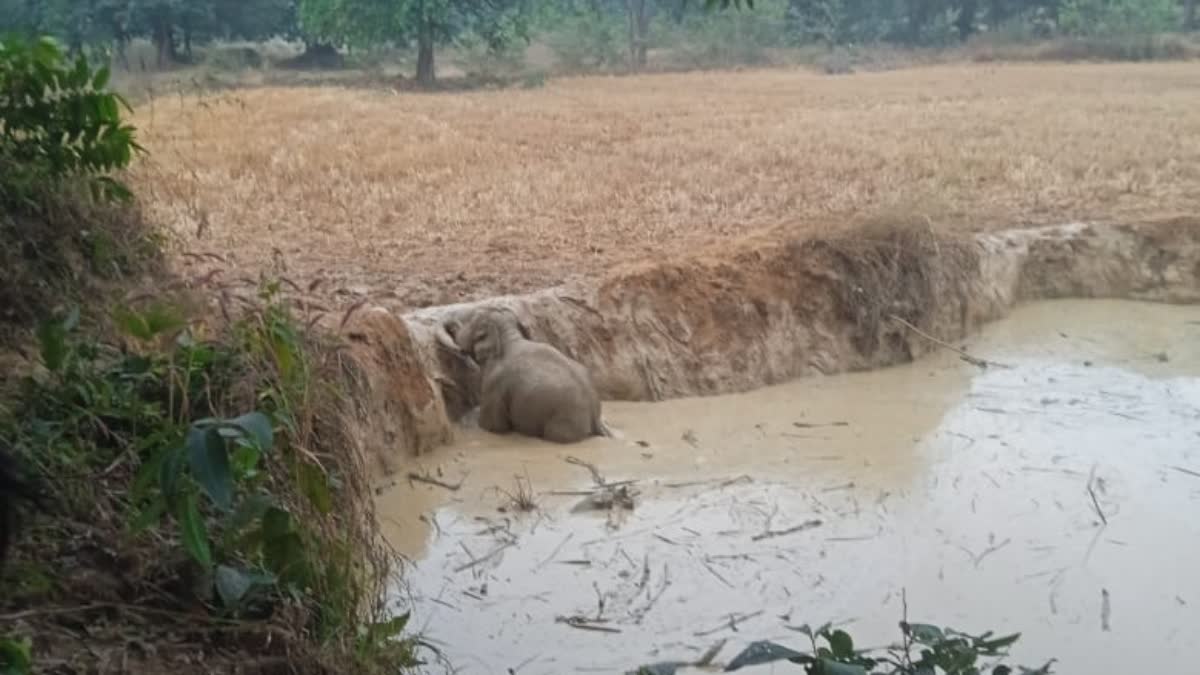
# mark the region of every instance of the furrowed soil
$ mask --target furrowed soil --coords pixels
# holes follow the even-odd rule
[[[134,179],[155,220],[170,225],[190,252],[206,254],[199,275],[220,267],[226,278],[280,272],[328,309],[368,298],[399,310],[532,290],[599,274],[624,263],[667,258],[782,229],[789,238],[840,228],[870,217],[918,218],[938,230],[980,230],[1083,220],[1130,222],[1197,212],[1200,194],[1200,64],[962,65],[829,77],[800,69],[554,80],[542,89],[424,95],[352,88],[263,88],[200,96],[161,97],[140,106],[136,120],[152,155]]]

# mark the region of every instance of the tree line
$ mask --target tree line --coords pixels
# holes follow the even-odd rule
[[[607,26],[627,44],[626,63],[634,69],[645,65],[655,23],[680,25],[712,6],[743,5],[739,0],[692,1],[686,0],[0,0],[0,33],[54,35],[73,50],[99,45],[111,47],[117,60],[127,66],[126,49],[132,40],[142,38],[153,43],[159,68],[192,60],[193,46],[219,40],[258,40],[274,37],[303,41],[308,49],[328,51],[389,45],[415,47],[417,80],[427,84],[434,80],[434,49],[468,36],[494,50],[529,39],[538,31],[552,31],[567,26]],[[985,32],[1009,30],[1034,39],[1064,35],[1106,35],[1197,29],[1196,0],[759,0],[753,11],[779,17],[783,40],[794,45],[810,44],[841,45],[888,43],[910,46],[945,46]],[[738,39],[762,39],[753,34]]]

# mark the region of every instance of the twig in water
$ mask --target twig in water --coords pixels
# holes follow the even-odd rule
[[[962,360],[981,368],[995,367],[1002,368],[1010,368],[1013,366],[997,362],[987,360],[976,357],[964,351],[923,331],[911,323],[896,315],[893,314],[888,317],[904,326],[915,333],[919,336],[935,344],[958,354]]]
[[[716,571],[706,559],[700,557],[701,564],[705,566],[708,571],[721,582],[729,588],[735,588],[732,584]]]
[[[716,633],[727,628],[737,633],[739,624],[763,614],[765,610],[759,610],[748,614],[740,615],[735,613],[730,615],[728,621],[720,626],[710,630],[697,632],[692,634],[697,637],[702,637]]]
[[[1107,632],[1111,631],[1110,621],[1111,617],[1111,608],[1110,595],[1108,589],[1102,589],[1101,616],[1101,627],[1102,631]]]
[[[608,485],[602,475],[594,464],[585,461],[572,456],[569,456],[564,459],[567,463],[572,464],[586,468],[591,475],[593,482],[598,486],[603,487]]]
[[[568,617],[564,617],[560,616],[555,619],[557,623],[562,623],[577,629],[608,633],[619,633],[622,632],[618,629],[607,626],[599,625],[583,617],[576,616]]]
[[[466,475],[461,478],[458,483],[452,484],[445,482],[427,475],[415,472],[408,472],[407,477],[410,482],[415,481],[437,486],[452,491],[457,491],[461,488]]]
[[[823,492],[830,492],[851,489],[855,488],[855,483],[852,481],[847,483],[840,485],[828,487],[821,490]]]
[[[767,530],[751,537],[751,541],[757,541],[795,533],[821,526],[824,522],[819,519],[812,519],[795,526],[781,530]]]
[[[1182,467],[1178,466],[1170,466],[1169,468],[1182,473],[1195,477],[1200,478],[1200,472],[1199,472]]]
[[[974,566],[977,568],[985,557],[1003,548],[1011,543],[1011,539],[1006,539],[1000,543],[986,549],[976,556],[974,556]]]
[[[633,614],[635,617],[635,623],[640,624],[644,618],[664,594],[667,589],[672,583],[670,577],[668,565],[664,564],[663,571],[663,580],[656,593],[649,596],[646,605],[639,610],[635,610]]]
[[[1095,477],[1096,466],[1094,465],[1087,481],[1087,491],[1091,498],[1092,504],[1097,514],[1101,520],[1103,526],[1107,526],[1108,522],[1105,514],[1101,508],[1094,490],[1093,485]]]
[[[574,533],[572,532],[567,535],[556,547],[549,556],[536,566],[535,570],[541,569],[541,568],[554,559],[561,550],[573,537]]]
[[[510,546],[516,545],[514,541],[509,541],[502,544],[488,553],[481,557],[459,566],[454,569],[454,572],[461,572],[471,568],[494,557]]]

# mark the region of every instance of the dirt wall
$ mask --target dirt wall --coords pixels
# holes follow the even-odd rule
[[[936,347],[904,324],[945,340],[956,341],[1025,300],[1074,297],[1122,298],[1181,303],[1200,302],[1200,221],[1180,220],[1132,226],[1078,224],[956,238],[911,226],[874,226],[830,237],[772,241],[616,271],[592,285],[567,285],[527,295],[501,297],[482,303],[427,308],[399,317],[379,307],[359,312],[347,328],[355,358],[367,373],[363,423],[376,428],[383,467],[408,453],[425,450],[452,439],[454,423],[477,403],[478,375],[471,364],[439,347],[434,337],[437,325],[452,314],[484,303],[508,307],[519,315],[537,339],[551,343],[589,367],[605,400],[650,400],[741,391],[806,376],[876,368],[911,360]]]

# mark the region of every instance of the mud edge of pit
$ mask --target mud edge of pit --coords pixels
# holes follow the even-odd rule
[[[1025,300],[1068,298],[1115,298],[1177,303],[1200,303],[1200,219],[1178,219],[1134,226],[1076,224],[960,237],[934,234],[927,228],[881,228],[777,242],[711,255],[624,269],[590,284],[567,285],[525,295],[500,297],[477,303],[428,308],[398,316],[381,307],[362,308],[345,327],[356,369],[359,432],[384,471],[392,471],[404,457],[453,441],[455,421],[477,404],[478,373],[436,344],[435,327],[452,313],[483,304],[508,307],[519,315],[538,340],[549,342],[589,367],[605,400],[649,400],[744,391],[804,376],[879,368],[915,359],[935,346],[904,323],[943,340],[958,340]]]

